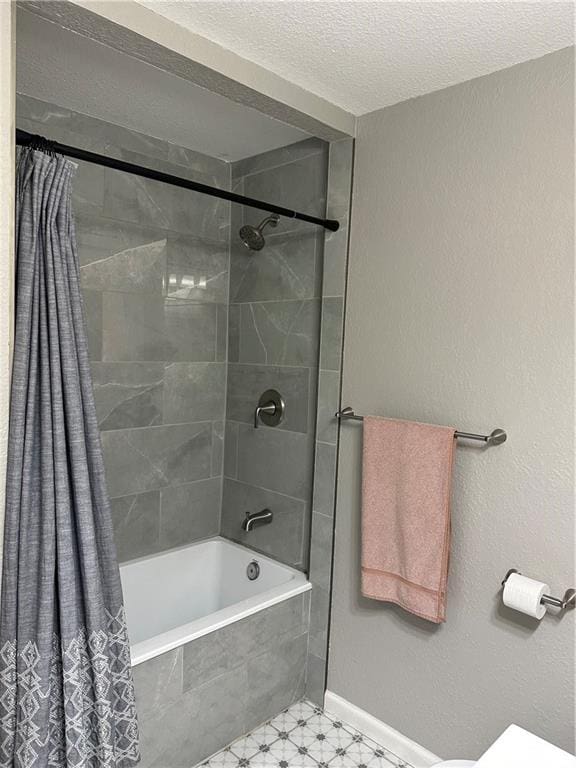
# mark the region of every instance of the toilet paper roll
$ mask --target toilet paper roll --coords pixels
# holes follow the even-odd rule
[[[508,578],[505,583],[503,593],[503,601],[505,605],[513,609],[535,618],[541,620],[546,612],[546,606],[541,603],[542,596],[550,591],[548,585],[513,572]]]

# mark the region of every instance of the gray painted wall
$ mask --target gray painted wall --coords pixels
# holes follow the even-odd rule
[[[225,401],[230,206],[227,202],[83,162],[78,164],[73,193],[82,287],[86,310],[96,405],[99,419],[119,560],[128,560],[219,533],[221,498]],[[230,187],[230,164],[90,117],[20,95],[17,107],[18,127],[67,143],[224,188]]]
[[[539,624],[503,608],[498,587],[508,568],[517,566],[526,574],[548,582],[556,594],[574,583],[573,422],[573,356],[574,114],[573,50],[567,50],[361,117],[357,139],[347,313],[345,329],[343,403],[365,413],[448,424],[470,432],[506,428],[510,439],[505,445],[486,450],[458,445],[453,490],[453,524],[447,624],[436,628],[391,606],[359,597],[359,554],[361,431],[358,424],[342,425],[339,467],[334,588],[328,688],[442,756],[476,757],[512,721],[570,750],[574,747],[574,613],[559,620],[549,615]]]

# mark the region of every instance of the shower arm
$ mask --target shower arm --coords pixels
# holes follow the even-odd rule
[[[279,220],[279,216],[276,214],[272,214],[267,217],[259,224],[257,228],[262,232],[266,226],[270,226],[274,228],[278,226]]]

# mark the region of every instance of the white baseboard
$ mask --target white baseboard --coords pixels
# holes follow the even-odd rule
[[[373,716],[334,693],[326,690],[324,700],[324,707],[326,711],[352,726],[408,763],[416,768],[429,768],[442,760],[442,759]]]

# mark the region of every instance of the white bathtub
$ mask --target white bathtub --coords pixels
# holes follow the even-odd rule
[[[138,559],[122,565],[120,569],[124,595],[133,666],[310,589],[311,585],[303,573],[220,537],[210,539],[153,556]],[[247,566],[254,560],[260,565],[260,576],[252,582],[246,575]]]

